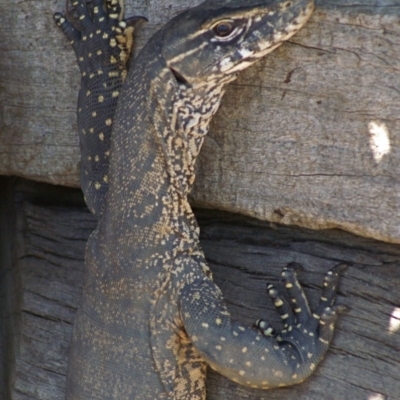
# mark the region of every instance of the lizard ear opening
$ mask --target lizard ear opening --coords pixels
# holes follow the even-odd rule
[[[189,82],[176,70],[174,68],[170,67],[170,69],[176,80],[179,84],[182,84],[186,86],[190,86]]]

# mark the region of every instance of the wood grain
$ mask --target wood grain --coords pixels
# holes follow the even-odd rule
[[[341,260],[353,264],[343,275],[337,300],[352,309],[341,317],[335,338],[325,360],[311,379],[295,387],[266,391],[251,390],[234,384],[216,373],[210,372],[207,384],[209,399],[339,400],[398,399],[400,391],[399,369],[400,365],[400,246],[358,237],[339,230],[314,231],[306,229],[273,225],[237,215],[215,211],[196,210],[202,230],[202,245],[217,283],[222,290],[229,308],[236,319],[249,325],[259,318],[265,318],[278,328],[281,319],[266,296],[266,284],[270,282],[282,288],[280,273],[283,266],[292,261],[301,262],[304,267],[300,279],[312,304],[318,301],[324,272]],[[76,190],[22,182],[9,186],[8,196],[1,195],[0,204],[9,206],[2,209],[1,218],[3,229],[0,241],[4,246],[0,259],[0,325],[3,329],[2,348],[7,360],[0,359],[3,373],[0,380],[6,382],[0,389],[0,397],[9,400],[35,399],[40,400],[63,400],[68,349],[74,315],[79,299],[83,273],[83,257],[86,240],[96,223],[85,207],[79,206],[80,193]],[[2,179],[0,183],[3,188],[7,187]]]
[[[284,224],[293,224],[315,229],[340,228],[365,236],[400,244],[400,125],[398,114],[400,99],[400,47],[400,0],[319,0],[312,20],[292,40],[242,74],[237,81],[229,86],[219,113],[215,117],[198,164],[198,175],[192,201],[198,206],[222,209]],[[52,21],[53,12],[63,10],[66,1],[58,0],[54,2],[0,0],[0,24],[2,28],[0,102],[0,173],[77,187],[79,158],[75,110],[79,82],[78,71],[72,50]],[[126,13],[146,15],[150,22],[138,33],[137,48],[141,47],[154,31],[179,12],[197,4],[201,0],[127,0]]]

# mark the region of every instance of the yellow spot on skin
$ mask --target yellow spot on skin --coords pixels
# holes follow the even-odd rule
[[[248,349],[246,348],[248,347],[243,347],[242,349],[242,353],[246,353]]]
[[[124,63],[126,62],[124,61],[126,61],[128,57],[126,52],[125,51],[121,51],[120,56],[121,61]]]
[[[84,61],[84,58],[83,57],[79,57],[79,61],[82,62]]]
[[[201,298],[201,297],[200,293],[197,292],[192,296],[194,300],[200,300]]]
[[[86,93],[86,96],[90,96],[91,92],[89,89]]]
[[[109,35],[107,33],[103,33],[103,34],[102,38],[105,39],[107,39]]]
[[[289,289],[293,287],[294,286],[290,283],[288,283],[284,286],[288,289]]]
[[[93,112],[92,113],[92,117],[96,117],[97,116],[97,112],[95,111]]]
[[[117,59],[113,56],[111,56],[110,59],[110,63],[112,64],[116,64],[117,63]]]
[[[221,351],[222,350],[222,346],[218,345],[214,347],[216,348],[216,349]]]
[[[207,328],[210,326],[206,323],[202,323],[202,327]]]
[[[127,37],[126,37],[122,35],[118,35],[117,38],[117,39],[119,43],[119,44],[124,45],[127,43]],[[120,48],[122,48],[121,46]]]
[[[104,141],[104,134],[102,133],[99,134],[99,139],[102,141]]]
[[[99,157],[97,154],[95,157],[95,161],[98,162],[99,161]]]
[[[112,97],[115,98],[119,96],[119,91],[113,91],[112,93]]]
[[[217,325],[221,325],[222,324],[222,320],[219,318],[218,317],[215,321],[215,322]]]
[[[98,75],[102,75],[103,73],[103,71],[102,70],[98,70],[97,73]]]
[[[109,72],[108,76],[111,77],[117,77],[119,76],[119,72],[117,71],[113,71]]]
[[[104,97],[105,96],[101,95],[98,97],[98,101],[101,103],[105,102],[104,101]]]
[[[251,363],[252,362],[248,361],[244,364],[248,367],[251,367]]]
[[[101,184],[97,182],[96,182],[94,186],[95,186],[96,190],[99,190],[101,188]]]
[[[107,126],[111,126],[112,124],[112,119],[108,118],[110,119],[108,119],[105,121],[106,125]]]
[[[293,374],[295,375],[292,375],[292,379],[296,379],[298,375],[297,374]]]
[[[102,53],[101,49],[100,51],[99,49],[96,54],[99,55],[103,54]]]
[[[245,371],[241,370],[240,372],[239,370],[239,375],[242,376],[246,375],[245,374]]]
[[[87,39],[87,36],[83,36],[82,39],[84,41],[88,40]]]
[[[94,133],[94,128],[90,128],[89,131],[90,133]]]

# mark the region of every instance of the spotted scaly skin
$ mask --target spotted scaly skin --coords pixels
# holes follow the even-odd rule
[[[79,93],[77,110],[78,118],[78,130],[81,154],[81,185],[84,190],[85,200],[92,213],[100,217],[103,211],[105,199],[108,188],[108,176],[110,143],[113,118],[123,81],[127,73],[127,64],[132,46],[134,25],[122,20],[122,4],[117,0],[106,0],[103,8],[103,1],[95,1],[91,13],[83,1],[72,0],[72,4],[78,13],[81,30],[80,32],[59,13],[54,14],[55,20],[69,40],[76,54],[81,74],[81,84]]]
[[[177,16],[153,36],[134,61],[123,84],[114,118],[115,102],[109,100],[117,86],[119,91],[122,79],[112,84],[116,72],[122,78],[120,64],[108,61],[122,48],[115,46],[115,34],[124,35],[125,25],[112,7],[120,7],[119,2],[109,0],[103,10],[101,0],[94,0],[94,13],[90,15],[82,0],[77,0],[83,31],[78,31],[60,14],[55,14],[56,21],[73,44],[79,61],[82,75],[82,86],[78,104],[78,124],[97,137],[106,131],[110,137],[112,128],[111,148],[104,147],[110,158],[109,164],[103,154],[99,154],[100,175],[89,162],[87,180],[82,179],[82,187],[90,207],[100,215],[98,226],[89,239],[86,254],[86,272],[82,298],[75,322],[67,380],[67,399],[155,399],[196,400],[205,399],[206,364],[235,382],[255,388],[269,388],[299,383],[309,376],[323,358],[332,339],[339,306],[334,305],[339,274],[345,265],[338,265],[327,273],[319,306],[312,314],[296,276],[297,265],[289,265],[282,273],[292,302],[290,307],[274,286],[269,286],[268,292],[283,320],[284,330],[276,334],[264,320],[258,320],[253,328],[243,326],[231,319],[220,290],[214,283],[199,243],[199,230],[187,198],[195,179],[194,166],[212,117],[218,109],[226,84],[234,80],[238,73],[277,47],[300,29],[312,14],[313,0],[210,0]],[[92,146],[81,133],[82,163],[101,150],[97,142]],[[93,55],[92,42],[104,57],[94,65],[89,54]],[[104,191],[92,183],[101,180],[101,174],[108,177]],[[94,40],[89,34],[97,31],[108,40]],[[86,96],[86,85],[92,85],[99,90]],[[105,101],[109,107],[108,113],[100,107]]]

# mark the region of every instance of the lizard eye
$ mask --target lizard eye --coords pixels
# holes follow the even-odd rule
[[[225,22],[221,22],[214,27],[214,31],[215,33],[218,37],[222,37],[224,38],[230,35],[233,31],[235,27],[234,27],[233,23],[228,21],[223,21]]]
[[[217,22],[210,28],[214,36],[211,39],[212,42],[227,42],[233,39],[241,34],[245,29],[246,25],[244,20],[236,19],[224,19],[226,20],[221,20]]]

